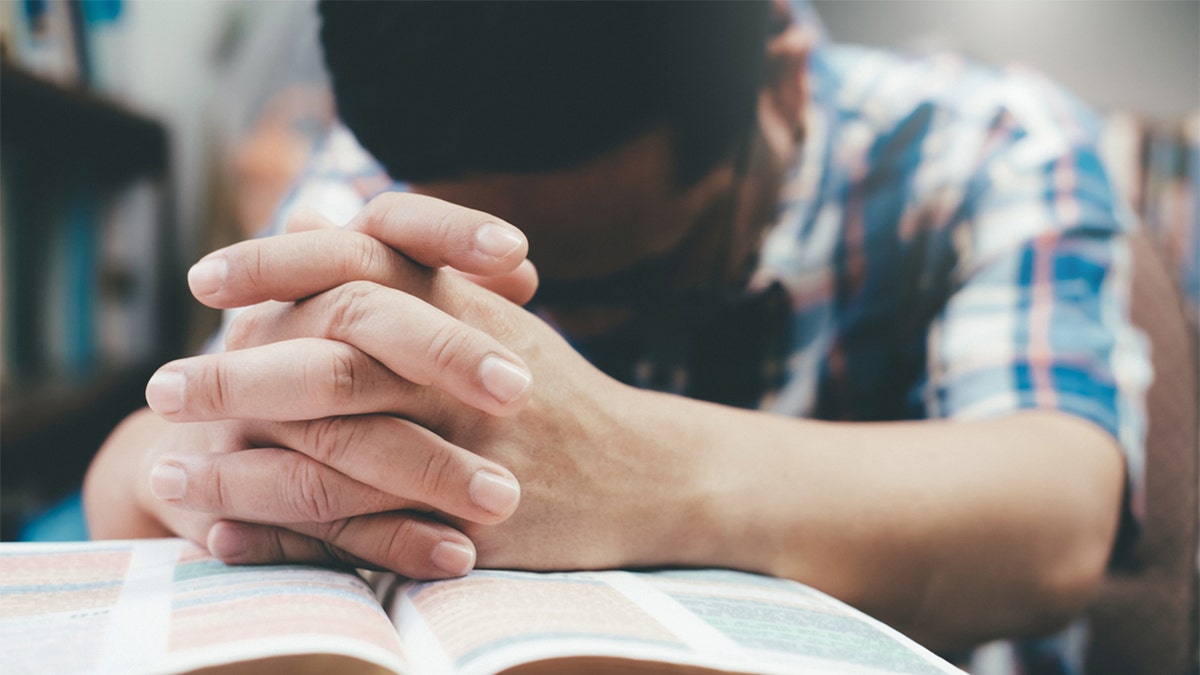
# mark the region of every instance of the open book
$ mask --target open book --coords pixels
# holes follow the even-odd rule
[[[393,575],[371,574],[368,579],[353,573],[299,565],[228,567],[182,539],[136,541],[0,545],[0,670],[8,675],[24,673],[396,673],[406,675],[588,673],[954,673],[961,672],[897,632],[838,601],[798,583],[724,570],[607,571],[544,574],[480,570],[460,579],[436,582],[402,582]]]

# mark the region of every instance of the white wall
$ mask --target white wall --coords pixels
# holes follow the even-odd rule
[[[1019,61],[1035,66],[1099,109],[1127,108],[1158,119],[1172,119],[1200,108],[1200,0],[814,0],[814,5],[835,40],[898,49],[950,48],[992,63]]]
[[[202,225],[197,220],[204,211],[201,200],[207,192],[208,160],[205,145],[205,117],[213,86],[214,71],[213,58],[214,47],[232,3],[212,0],[129,0],[123,9],[124,35],[123,75],[115,87],[130,105],[160,120],[168,127],[171,144],[171,171],[176,190],[176,220],[182,252],[192,252],[196,234]]]

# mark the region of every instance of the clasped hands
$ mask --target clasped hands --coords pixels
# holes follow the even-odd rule
[[[645,543],[662,541],[642,512],[664,485],[682,481],[688,464],[638,437],[636,411],[646,409],[642,395],[595,370],[543,321],[523,308],[537,286],[523,233],[491,215],[420,195],[388,194],[375,199],[345,228],[331,227],[312,211],[296,214],[284,235],[243,242],[205,256],[188,275],[193,294],[205,305],[223,309],[246,307],[229,325],[224,353],[182,359],[162,366],[146,387],[152,410],[173,424],[142,465],[138,479],[149,483],[147,510],[178,534],[206,544],[215,556],[232,563],[303,561],[388,569],[417,579],[462,575],[476,565],[545,569],[598,567],[655,562]]]

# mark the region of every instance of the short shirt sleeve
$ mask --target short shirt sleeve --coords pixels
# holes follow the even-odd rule
[[[918,392],[930,417],[975,419],[1032,409],[1055,409],[1089,420],[1116,438],[1123,452],[1128,476],[1127,513],[1135,523],[1141,517],[1145,421],[1144,398],[1151,376],[1147,341],[1130,321],[1131,255],[1127,239],[1134,222],[1127,207],[1121,203],[1097,155],[1089,113],[1045,80],[1028,74],[1007,83],[1006,104],[984,142],[989,152],[965,187],[962,217],[952,232],[957,259],[955,289],[927,332],[927,372]]]

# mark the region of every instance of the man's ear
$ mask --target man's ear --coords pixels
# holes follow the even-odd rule
[[[771,136],[787,132],[791,137],[796,144],[803,138],[803,118],[807,93],[807,58],[816,40],[816,36],[811,29],[795,21],[786,0],[774,0],[773,5],[773,30],[766,47],[765,68],[759,114],[759,123],[768,125],[764,132]],[[774,138],[775,143],[783,138]]]

